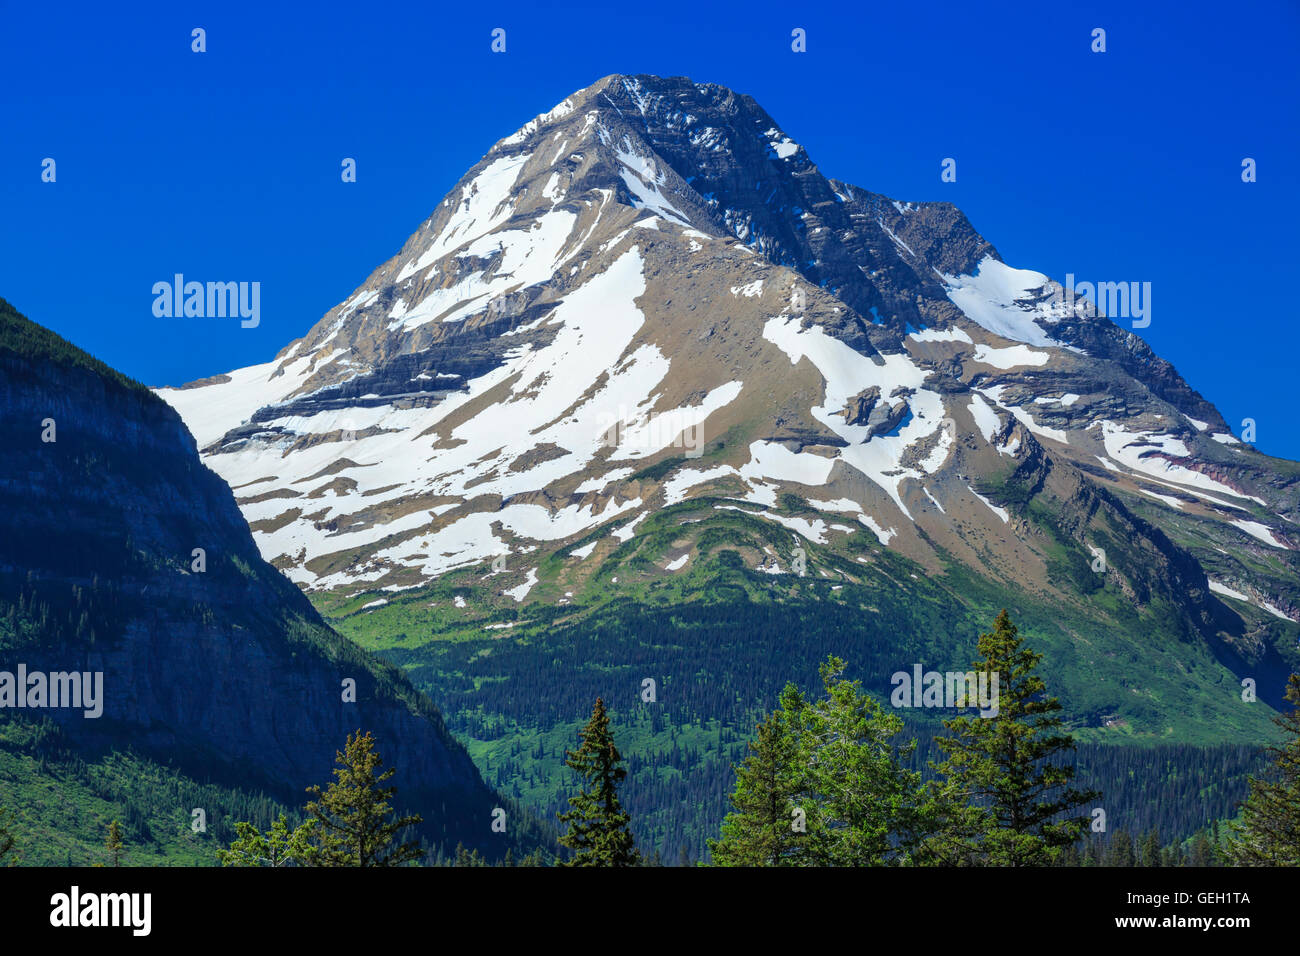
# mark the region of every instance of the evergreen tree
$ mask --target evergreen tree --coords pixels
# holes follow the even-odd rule
[[[809,704],[792,684],[782,692],[781,707],[760,725],[748,759],[737,771],[737,786],[731,798],[735,811],[724,821],[721,840],[709,842],[715,865],[798,865],[859,866],[909,862],[913,846],[932,826],[932,808],[923,801],[920,774],[903,767],[916,742],[896,747],[892,741],[902,731],[902,721],[861,690],[860,682],[844,680],[845,662],[831,656],[820,668],[825,695]]]
[[[1061,732],[1060,701],[1047,695],[1044,681],[1034,673],[1042,656],[1025,646],[1005,609],[998,616],[991,632],[979,636],[976,674],[998,679],[997,715],[986,717],[960,716],[943,722],[950,735],[935,741],[947,758],[935,767],[944,779],[934,787],[943,818],[941,832],[926,844],[927,861],[953,865],[974,864],[1009,866],[1047,865],[1057,861],[1063,848],[1076,842],[1088,827],[1088,816],[1061,816],[1099,797],[1099,793],[1071,788],[1075,767],[1052,761],[1073,751],[1073,738]]]
[[[1102,842],[1099,838],[1092,838],[1087,841],[1087,849],[1084,862],[1085,866],[1099,867],[1103,865]]]
[[[814,746],[809,785],[817,797],[817,826],[809,843],[818,866],[866,866],[910,862],[913,845],[932,828],[932,807],[922,799],[921,773],[907,770],[903,764],[917,745],[915,740],[898,747],[893,742],[903,728],[903,721],[861,690],[860,682],[842,679],[845,662],[832,656],[820,666],[825,695],[810,708],[807,724]]]
[[[1276,717],[1275,722],[1288,738],[1281,746],[1269,748],[1268,752],[1274,763],[1264,777],[1251,779],[1249,795],[1243,805],[1241,823],[1232,825],[1226,851],[1227,858],[1235,865],[1268,866],[1300,866],[1300,675],[1292,674],[1288,682],[1285,698],[1292,706],[1290,712]]]
[[[1142,840],[1138,855],[1138,865],[1145,867],[1160,867],[1162,863],[1162,849],[1158,829],[1153,827]]]
[[[1106,861],[1106,866],[1117,867],[1133,867],[1135,863],[1135,854],[1133,842],[1129,833],[1122,829],[1115,832],[1110,838]]]
[[[615,745],[603,699],[597,698],[590,720],[581,733],[582,743],[577,751],[566,751],[566,764],[579,775],[583,788],[579,794],[569,799],[570,810],[558,815],[560,822],[568,824],[570,829],[559,840],[560,844],[574,851],[574,857],[564,864],[570,866],[636,866],[640,861],[629,826],[630,818],[620,805],[616,788],[626,776],[621,757]]]
[[[12,824],[12,815],[7,808],[0,806],[0,861],[14,849],[15,841],[10,828]]]
[[[453,865],[459,867],[485,867],[488,865],[485,859],[477,849],[470,850],[466,849],[462,843],[457,843],[455,860]]]
[[[707,842],[715,866],[760,866],[809,865],[808,814],[811,805],[808,780],[812,751],[812,736],[805,732],[806,701],[792,683],[781,692],[780,707],[756,727],[756,739],[749,744],[750,753],[736,769],[736,784],[730,798],[733,808],[722,824],[720,839]]]
[[[1214,848],[1205,831],[1201,831],[1193,838],[1186,863],[1187,866],[1206,867],[1218,865],[1217,855]]]
[[[114,867],[119,866],[121,855],[124,845],[120,826],[118,820],[113,820],[109,826],[105,846],[109,853]]]
[[[243,867],[277,867],[291,865],[313,865],[316,850],[312,843],[316,821],[310,820],[291,830],[285,815],[281,814],[266,833],[262,834],[249,821],[235,823],[237,838],[229,848],[216,851],[222,866]]]
[[[394,812],[390,802],[397,788],[380,786],[394,775],[395,767],[376,773],[384,761],[375,751],[373,735],[359,731],[348,736],[344,752],[336,754],[335,780],[323,791],[316,785],[306,791],[319,798],[305,806],[314,824],[311,863],[321,866],[397,866],[420,858],[421,850],[416,842],[392,845],[400,830],[423,821],[416,815],[392,819]]]

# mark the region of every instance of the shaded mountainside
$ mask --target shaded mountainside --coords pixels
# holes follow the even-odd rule
[[[335,752],[357,727],[373,731],[387,763],[396,766],[400,802],[424,815],[426,838],[453,847],[458,840],[499,854],[490,827],[492,810],[501,804],[427,698],[391,665],[381,663],[324,625],[299,590],[261,559],[227,486],[199,461],[193,440],[175,412],[152,394],[22,317],[0,299],[0,400],[5,410],[0,441],[5,450],[0,478],[0,665],[6,670],[103,672],[103,716],[89,720],[78,710],[5,711],[6,718],[54,721],[60,751],[79,751],[89,761],[126,748],[164,763],[194,780],[265,792],[291,806],[301,806],[303,787],[329,781]],[[344,679],[356,682],[356,703],[343,702]],[[196,571],[195,549],[202,549],[205,568]]]
[[[708,830],[729,773],[724,736],[746,730],[784,682],[838,647],[874,693],[887,694],[889,674],[919,662],[945,670],[969,662],[978,632],[1003,605],[1016,609],[1078,731],[1099,742],[1254,744],[1264,739],[1287,672],[1300,666],[1300,465],[1264,456],[1234,435],[1220,413],[1118,318],[1033,270],[1013,268],[951,203],[899,201],[831,178],[747,95],[683,78],[606,76],[492,145],[389,260],[272,361],[157,393],[181,413],[207,464],[231,485],[261,554],[297,584],[342,632],[402,665],[440,705],[489,778],[544,806],[557,794],[552,756],[602,688],[628,729],[663,720],[633,741],[632,755],[663,760],[644,779],[694,781],[682,792],[645,798],[644,811],[682,817],[659,834]],[[660,717],[638,711],[636,660],[676,688]],[[1256,679],[1263,705],[1242,705],[1243,679]]]

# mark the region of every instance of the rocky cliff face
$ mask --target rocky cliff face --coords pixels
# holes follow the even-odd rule
[[[266,788],[294,804],[301,804],[303,787],[330,779],[334,755],[353,729],[372,730],[387,762],[398,767],[399,800],[424,814],[430,837],[486,846],[492,809],[499,803],[430,703],[395,670],[373,659],[325,627],[298,589],[261,559],[227,485],[200,462],[193,439],[175,412],[145,389],[115,374],[24,319],[0,299],[0,397],[4,410],[0,475],[0,605],[7,609],[8,625],[0,633],[4,669],[103,671],[103,716],[93,720],[70,708],[25,713],[57,720],[74,742],[135,747],[184,768],[190,774]],[[344,680],[356,681],[355,703],[344,702]]]

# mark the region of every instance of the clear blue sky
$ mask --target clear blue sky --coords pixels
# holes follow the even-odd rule
[[[647,72],[718,82],[754,96],[827,174],[905,200],[951,200],[1012,264],[1063,278],[1152,281],[1153,323],[1140,333],[1239,428],[1243,417],[1256,418],[1261,450],[1300,460],[1300,416],[1294,411],[1297,361],[1297,253],[1300,248],[1300,15],[1294,2],[1162,3],[595,4],[390,4],[158,3],[48,6],[0,2],[0,296],[104,360],[151,385],[172,384],[266,360],[338,302],[399,247],[461,175],[499,138],[603,74]],[[262,321],[254,330],[229,320],[154,318],[151,285],[178,272],[197,279],[261,281]],[[1258,160],[1258,183],[1242,184],[1239,164],[1247,156]],[[940,183],[939,162],[958,159],[958,183]],[[358,159],[358,183],[340,182],[340,160]],[[492,28],[507,29],[507,53],[489,52]],[[1107,53],[1089,52],[1092,28],[1107,29]],[[190,30],[207,30],[208,53],[190,52]],[[790,52],[792,28],[807,30],[808,53]],[[57,183],[39,181],[44,157],[57,159]]]

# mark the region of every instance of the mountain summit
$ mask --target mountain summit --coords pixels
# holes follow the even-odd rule
[[[1300,468],[1262,455],[1235,437],[1219,412],[1135,335],[1041,273],[1010,267],[952,204],[898,201],[828,177],[751,97],[686,79],[612,75],[574,94],[492,146],[389,261],[273,361],[158,393],[182,414],[209,465],[231,485],[263,555],[311,594],[380,612],[407,592],[453,581],[472,596],[431,605],[471,629],[510,628],[531,606],[578,611],[597,590],[670,581],[728,545],[750,572],[768,572],[773,586],[792,573],[855,586],[905,587],[909,578],[956,582],[959,571],[998,593],[1078,617],[1058,638],[1116,668],[1110,634],[1121,620],[1166,629],[1238,672],[1294,656],[1300,608]],[[1098,727],[1136,706],[1119,683],[1112,704],[1096,706]],[[972,586],[954,584],[946,600],[965,606]]]

